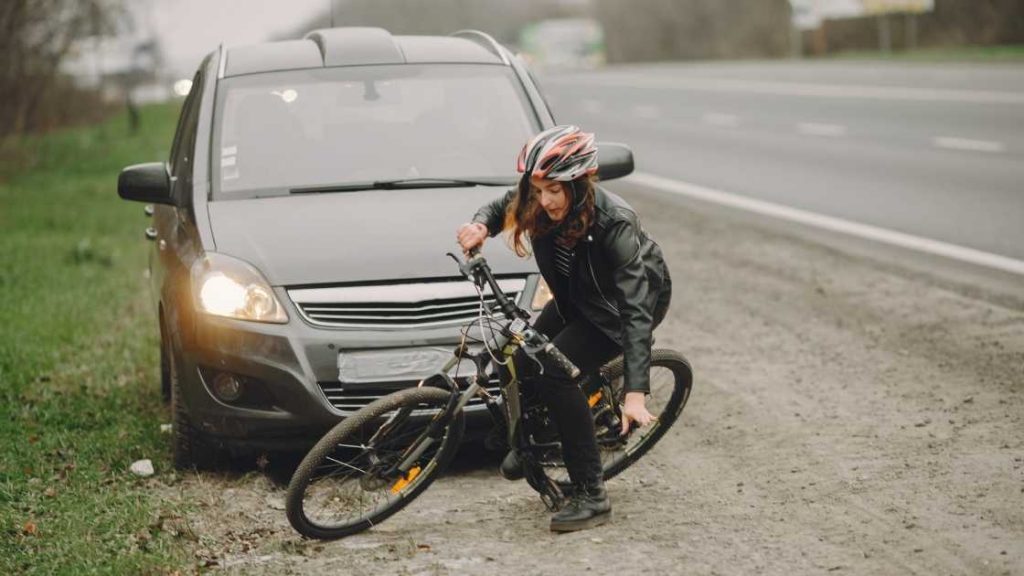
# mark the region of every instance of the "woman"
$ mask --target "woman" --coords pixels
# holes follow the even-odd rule
[[[644,405],[649,388],[652,332],[666,314],[671,294],[669,274],[658,245],[645,233],[634,210],[619,197],[596,186],[597,154],[593,136],[574,126],[558,126],[541,132],[524,146],[517,159],[517,169],[522,175],[518,187],[479,210],[472,221],[458,228],[457,238],[464,251],[482,245],[486,239],[507,230],[511,246],[520,257],[529,256],[531,247],[539,269],[554,296],[535,321],[535,327],[550,338],[560,350],[586,374],[622,353],[625,361],[625,397],[622,412],[622,434],[626,434],[633,423],[644,427],[654,419]],[[610,518],[610,503],[603,485],[602,469],[590,410],[582,389],[556,368],[547,366],[538,379],[537,390],[553,417],[562,442],[563,456],[573,488],[570,503],[551,518],[551,530],[563,532],[601,525]]]

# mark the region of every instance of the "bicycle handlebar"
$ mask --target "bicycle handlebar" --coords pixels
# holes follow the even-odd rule
[[[581,372],[579,368],[558,349],[553,343],[549,341],[541,348],[537,355],[543,355],[562,371],[573,379],[578,378]]]
[[[504,315],[509,318],[520,318],[524,320],[529,320],[529,314],[520,308],[503,292],[489,267],[486,260],[480,252],[479,247],[474,247],[467,252],[469,257],[465,263],[460,263],[460,268],[464,275],[471,279],[482,288],[485,283],[489,285]]]
[[[493,275],[485,259],[480,252],[479,247],[474,247],[467,252],[469,259],[464,263],[452,254],[455,260],[459,263],[461,272],[482,288],[485,283],[490,286],[502,311],[506,317],[512,319],[519,318],[525,321],[529,321],[529,314],[517,306],[501,289]],[[547,359],[560,370],[574,379],[580,375],[581,370],[545,336],[532,328],[527,339],[527,352]]]

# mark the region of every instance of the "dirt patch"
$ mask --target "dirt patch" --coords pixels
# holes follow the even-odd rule
[[[198,562],[243,573],[452,574],[624,573],[635,572],[710,574],[747,573],[1024,574],[1024,313],[978,294],[966,295],[920,276],[814,245],[791,236],[708,215],[660,197],[624,190],[668,255],[675,288],[672,312],[658,333],[658,345],[680,349],[694,363],[696,388],[682,420],[646,459],[609,484],[615,521],[599,529],[557,536],[548,532],[546,511],[525,483],[501,480],[494,459],[475,467],[469,458],[404,511],[369,532],[337,542],[305,542],[290,529],[283,512],[283,489],[263,475],[189,475],[174,485],[156,489],[162,497],[193,504],[186,517],[197,538]]]

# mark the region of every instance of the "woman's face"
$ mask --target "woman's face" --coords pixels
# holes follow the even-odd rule
[[[547,214],[550,219],[554,222],[559,222],[567,215],[569,207],[569,198],[563,182],[543,178],[531,177],[531,183],[533,190],[533,194]]]

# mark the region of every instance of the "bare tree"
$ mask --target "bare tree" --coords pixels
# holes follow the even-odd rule
[[[900,14],[887,16],[891,21],[891,42],[894,49],[973,45],[1019,44],[1024,42],[1024,3],[1019,0],[936,0],[934,11],[915,16]],[[805,42],[812,45],[817,41],[819,45],[814,53],[837,52],[852,50],[873,50],[879,47],[879,29],[876,16],[859,18],[826,21],[821,30],[805,33]]]
[[[124,21],[125,12],[120,0],[4,0],[0,5],[0,100],[0,136],[19,133],[51,123],[47,113],[59,109],[60,103],[54,102],[53,91],[66,89],[67,82],[60,77],[60,66],[77,42],[85,38],[113,34]]]

